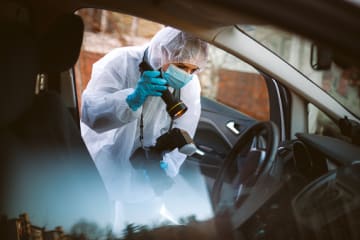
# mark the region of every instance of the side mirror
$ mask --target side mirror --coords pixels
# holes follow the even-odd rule
[[[330,49],[320,46],[313,44],[312,43],[311,48],[310,63],[311,67],[315,70],[329,70],[333,61],[332,55],[332,51]]]

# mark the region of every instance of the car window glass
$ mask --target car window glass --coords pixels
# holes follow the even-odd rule
[[[119,212],[124,211],[126,216],[116,216],[113,224],[114,230],[117,235],[125,234],[162,225],[169,225],[173,224],[178,225],[210,218],[213,214],[206,184],[204,179],[198,167],[188,167],[184,165],[182,168],[189,175],[186,180],[180,173],[177,177],[177,182],[165,195],[143,205],[135,204],[127,204],[126,207],[119,206],[115,203],[114,209],[115,215]],[[91,77],[93,64],[99,60],[108,53],[116,48],[132,46],[140,46],[148,43],[151,39],[164,25],[153,22],[143,19],[131,16],[103,10],[93,9],[83,9],[76,12],[84,19],[85,29],[83,43],[79,58],[75,68],[75,74],[79,111],[81,115],[81,95],[86,88]],[[179,195],[187,197],[180,200]],[[155,212],[160,208],[160,218],[159,212]],[[161,203],[166,202],[166,206]],[[187,182],[191,180],[191,184]]]
[[[312,42],[302,37],[271,26],[241,25],[241,29],[282,58],[301,72],[310,80],[327,92],[349,110],[359,117],[360,117],[360,87],[359,82],[360,76],[360,72],[359,68],[351,67],[351,64],[347,64],[350,66],[340,66],[332,62],[330,69],[326,70],[314,70],[311,66],[311,54]]]
[[[199,74],[202,88],[202,95],[208,97],[237,110],[255,119],[262,120],[269,120],[269,100],[267,88],[264,77],[254,68],[250,65],[228,53],[214,46],[210,46],[209,51],[209,59],[207,68]]]
[[[338,125],[327,115],[312,104],[308,104],[308,131],[310,134],[314,134],[326,136],[330,136],[342,139],[344,139],[344,137],[341,133],[341,131]]]
[[[198,73],[201,87],[201,95],[226,105],[254,119],[261,120],[269,120],[269,99],[266,84],[262,75],[250,65],[219,49],[213,46],[209,46],[209,58],[206,66],[204,70]],[[78,61],[75,67],[75,74],[78,103],[78,108],[81,115],[81,95],[90,80],[92,71],[92,65],[105,55],[115,48],[130,46],[141,45],[148,43],[155,33],[165,26],[143,19],[113,12],[94,9],[82,9],[76,13],[83,18],[85,25],[85,30],[82,48]],[[187,223],[192,221],[206,219],[212,216],[211,203],[208,194],[208,190],[205,181],[197,168],[193,166],[187,170],[193,175],[193,185],[190,192],[186,192],[187,188],[181,189],[183,195],[188,195],[190,199],[197,202],[199,206],[195,204],[191,205],[187,204],[184,208],[178,207],[176,216],[169,216],[165,208],[163,211],[164,218],[160,219],[149,219],[147,224],[152,226],[161,224],[178,223]],[[131,224],[126,227],[131,227],[132,221],[137,226],[139,218],[125,219]],[[198,188],[194,197],[191,192],[194,187]],[[129,209],[129,211],[136,212],[136,209]],[[140,220],[142,225],[145,218]],[[182,204],[186,204],[185,199]]]

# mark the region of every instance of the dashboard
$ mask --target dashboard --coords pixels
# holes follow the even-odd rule
[[[315,239],[319,240],[340,239],[360,239],[360,147],[341,140],[330,137],[311,134],[297,134],[297,139],[280,144],[276,164],[280,171],[276,171],[281,184],[265,204],[260,207],[238,230],[243,239]],[[273,188],[269,184],[267,188]],[[252,192],[260,192],[255,190]]]

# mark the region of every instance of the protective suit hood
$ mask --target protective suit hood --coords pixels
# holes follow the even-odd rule
[[[199,67],[200,70],[204,68],[206,63],[208,52],[208,48],[207,43],[189,34],[170,27],[165,27],[156,34],[152,39],[149,44],[147,54],[147,58],[149,62],[153,69],[158,69],[166,64],[173,63],[188,63]]]

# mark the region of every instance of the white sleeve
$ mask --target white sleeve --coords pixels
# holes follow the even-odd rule
[[[82,96],[82,104],[81,121],[97,132],[101,132],[120,127],[136,119],[140,116],[142,108],[141,106],[136,112],[131,110],[126,101],[127,96],[134,91],[131,82],[137,82],[135,74],[131,74],[131,71],[127,71],[127,67],[134,64],[128,62],[119,55],[111,53],[110,56],[106,56],[98,62],[94,64],[91,79],[87,87]],[[118,63],[122,63],[120,68]]]
[[[183,102],[187,105],[188,109],[184,115],[178,119],[174,120],[174,127],[187,131],[192,138],[194,137],[195,133],[199,120],[201,112],[200,93],[201,90],[199,81],[197,76],[195,75],[191,81],[191,82],[181,89],[181,93],[180,97]],[[179,152],[178,149],[176,149],[168,153],[164,154],[163,161],[167,163],[168,166],[166,170],[166,174],[170,177],[175,177],[178,173],[182,164],[186,158],[186,155]]]

